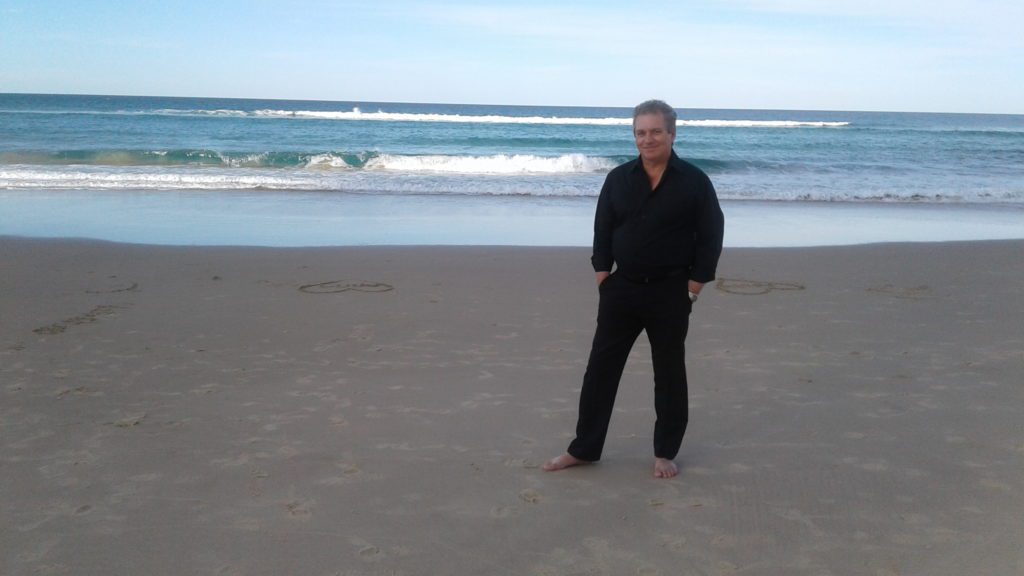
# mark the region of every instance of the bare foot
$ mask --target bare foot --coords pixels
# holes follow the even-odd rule
[[[570,467],[589,463],[586,461],[578,459],[567,453],[554,458],[541,466],[542,469],[546,471],[557,471]]]
[[[670,478],[675,477],[678,473],[678,467],[673,461],[661,458],[656,458],[654,468],[654,476],[657,478]]]

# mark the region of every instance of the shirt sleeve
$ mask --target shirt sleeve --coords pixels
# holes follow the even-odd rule
[[[612,242],[614,222],[614,213],[611,198],[613,186],[611,182],[615,171],[608,173],[600,193],[595,215],[594,229],[593,250],[591,261],[595,272],[610,272],[614,261],[612,249]]]
[[[718,262],[722,250],[724,231],[724,217],[713,185],[710,179],[706,179],[705,195],[696,231],[696,246],[695,257],[691,272],[691,279],[697,282],[706,283],[714,280]]]

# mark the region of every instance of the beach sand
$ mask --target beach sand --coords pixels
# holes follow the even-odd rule
[[[1007,575],[1024,573],[1024,306],[1024,242],[893,244],[825,248],[726,249],[714,284],[694,307],[688,344],[692,413],[675,480],[658,480],[651,475],[653,414],[650,351],[642,335],[626,369],[603,462],[548,474],[537,466],[564,450],[573,433],[580,382],[593,329],[597,296],[587,248],[401,247],[271,249],[138,246],[87,241],[0,239],[0,574],[416,575],[421,574],[569,575]]]

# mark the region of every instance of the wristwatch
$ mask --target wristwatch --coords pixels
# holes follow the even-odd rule
[[[698,294],[691,291],[688,291],[689,298],[691,302],[692,303],[696,302],[698,298]]]

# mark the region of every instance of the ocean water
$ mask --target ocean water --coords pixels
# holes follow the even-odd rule
[[[608,169],[635,156],[628,108],[543,107],[98,96],[0,94],[0,234],[71,235],[169,243],[301,244],[306,243],[521,243],[588,244],[592,207]],[[1024,115],[680,109],[676,151],[709,173],[729,213],[763,227],[762,218],[809,210],[825,210],[821,218],[861,211],[869,228],[873,213],[890,225],[925,214],[951,214],[947,207],[965,207],[981,220],[966,237],[1018,237],[1024,217]],[[830,239],[827,226],[807,230],[802,243],[842,243],[843,235]],[[108,230],[134,228],[139,230],[120,236]],[[444,232],[469,230],[450,239]],[[952,217],[952,229],[964,218]]]

